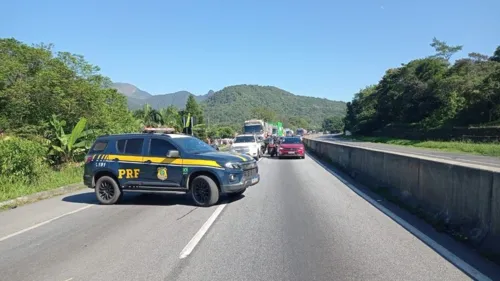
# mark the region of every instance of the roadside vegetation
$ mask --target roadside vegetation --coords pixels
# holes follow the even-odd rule
[[[434,38],[431,45],[435,50],[435,54],[428,57],[417,59],[388,70],[378,84],[369,86],[356,93],[352,101],[347,104],[347,114],[344,120],[345,129],[357,136],[383,137],[371,139],[373,141],[433,148],[498,156],[500,147],[497,143],[500,138],[498,125],[500,120],[500,45],[491,56],[477,53],[469,53],[468,57],[450,61],[452,56],[462,50],[462,46],[453,46]],[[464,140],[471,140],[477,142],[489,141],[493,144],[474,144]],[[409,141],[401,139],[411,139],[416,141]]]
[[[345,104],[338,102],[330,102],[326,104],[319,99],[302,97],[296,98],[289,93],[277,88],[245,85],[224,88],[217,97],[210,100],[211,104],[199,104],[193,95],[189,96],[183,110],[173,106],[156,109],[147,103],[139,109],[129,110],[126,97],[111,87],[112,81],[101,74],[98,67],[87,62],[83,56],[66,52],[55,52],[51,44],[28,45],[11,38],[0,39],[0,201],[6,200],[82,181],[83,158],[98,135],[139,132],[145,127],[168,127],[180,132],[191,134],[203,140],[207,139],[232,138],[242,126],[241,121],[246,115],[266,120],[280,119],[286,125],[293,128],[311,126],[328,112],[338,115],[345,112]],[[311,120],[297,116],[298,109],[305,107],[316,112]],[[222,101],[232,95],[239,97],[241,102],[228,109]],[[277,100],[275,96],[290,98],[278,111],[271,110]],[[194,117],[193,127],[184,128],[186,116]],[[255,102],[259,95],[272,100],[272,105],[265,100]],[[207,106],[214,107],[210,111]]]
[[[156,110],[147,104],[140,110],[129,111],[125,96],[110,88],[111,80],[100,74],[98,67],[87,62],[84,57],[66,52],[54,52],[52,45],[41,44],[29,46],[14,39],[0,39],[0,201],[6,200],[29,194],[56,188],[68,184],[82,182],[82,163],[84,156],[98,135],[134,132],[139,132],[145,126],[155,126],[172,127],[179,131],[183,129],[182,116],[194,116],[197,125],[193,126],[193,134],[202,139],[209,137],[216,138],[228,138],[234,136],[235,130],[228,126],[206,126],[203,120],[203,110],[191,95],[183,111],[172,106],[167,108]]]

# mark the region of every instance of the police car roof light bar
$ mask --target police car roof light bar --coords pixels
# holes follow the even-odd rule
[[[170,134],[175,133],[175,129],[171,128],[158,128],[146,127],[143,129],[143,133],[155,133]]]

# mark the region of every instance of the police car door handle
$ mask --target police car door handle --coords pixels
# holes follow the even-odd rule
[[[113,161],[119,161],[119,159],[118,158],[114,158]]]
[[[148,164],[152,163],[151,160],[146,160],[145,163]]]

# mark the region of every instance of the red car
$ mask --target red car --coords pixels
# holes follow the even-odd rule
[[[306,158],[305,157],[305,149],[304,145],[299,137],[284,137],[279,146],[278,153],[279,158],[288,157],[298,157],[302,159]]]

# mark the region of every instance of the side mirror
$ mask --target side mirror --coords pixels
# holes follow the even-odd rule
[[[179,158],[180,156],[180,155],[179,151],[175,150],[172,150],[168,151],[168,152],[166,156],[168,158]]]

